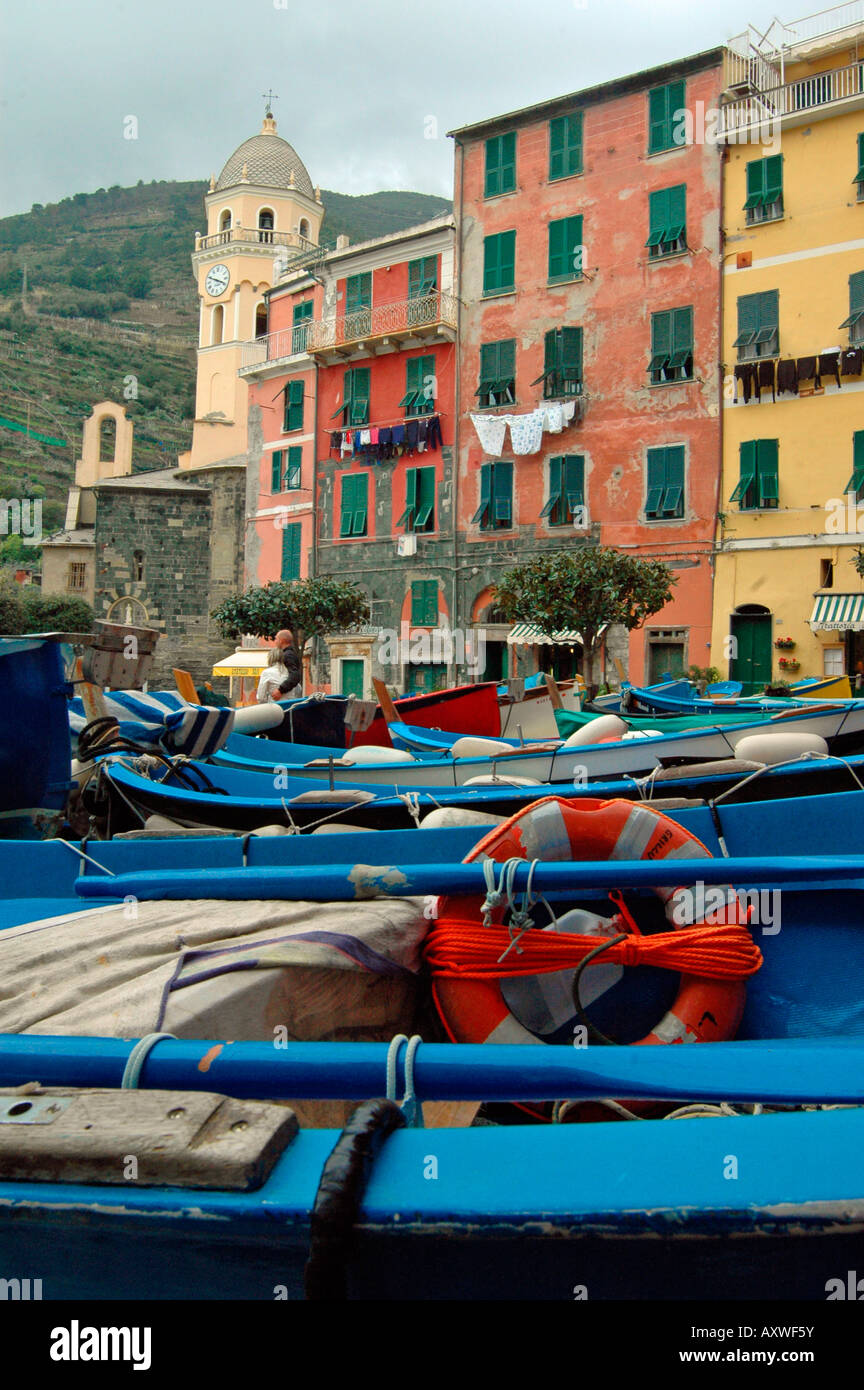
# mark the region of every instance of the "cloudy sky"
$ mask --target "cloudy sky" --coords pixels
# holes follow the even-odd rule
[[[260,127],[263,93],[273,88],[279,132],[295,145],[316,184],[351,194],[397,188],[451,195],[452,148],[447,129],[718,45],[750,24],[765,28],[778,10],[787,23],[800,15],[777,0],[727,0],[723,8],[693,0],[333,0],[0,0],[0,217],[79,192],[155,179],[202,179],[219,169],[236,146]]]

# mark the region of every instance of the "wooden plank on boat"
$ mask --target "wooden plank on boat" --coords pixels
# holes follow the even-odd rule
[[[372,684],[385,719],[388,724],[400,722],[400,718],[386,684],[378,678],[373,678]]]
[[[196,705],[200,704],[198,693],[191,673],[182,669],[172,669],[172,673],[175,680],[175,686],[180,696],[188,702]]]
[[[88,722],[101,718],[107,717],[107,710],[102,689],[98,686],[84,680],[82,659],[76,661],[76,676],[75,685],[81,699]]]
[[[563,709],[564,705],[557,683],[552,675],[546,673],[544,677],[546,687],[552,703],[553,709]]]
[[[30,1084],[16,1089],[0,1089],[0,1179],[35,1182],[88,1183],[248,1191],[260,1187],[299,1128],[293,1111],[283,1103],[237,1100],[206,1092],[145,1090],[41,1088]]]

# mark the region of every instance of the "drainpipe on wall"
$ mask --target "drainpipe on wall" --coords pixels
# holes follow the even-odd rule
[[[467,631],[466,615],[458,611],[459,568],[458,555],[459,478],[460,466],[461,378],[461,328],[462,306],[461,284],[462,268],[462,215],[464,180],[464,147],[457,138],[456,147],[459,168],[458,195],[455,208],[454,251],[456,262],[454,266],[454,287],[456,294],[457,310],[454,399],[452,514],[453,550],[453,574],[451,596],[451,626],[458,626]]]

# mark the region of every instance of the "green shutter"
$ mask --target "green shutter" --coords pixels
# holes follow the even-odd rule
[[[684,446],[672,446],[665,449],[665,472],[664,491],[660,509],[664,516],[669,518],[683,516],[684,460]]]
[[[764,162],[765,168],[764,180],[765,192],[765,203],[770,204],[776,202],[782,197],[783,181],[782,175],[783,163],[783,154],[778,154],[766,158]]]
[[[650,90],[649,95],[649,134],[648,153],[652,154],[676,147],[676,113],[684,108],[685,86],[684,81],[678,81]]]
[[[283,427],[285,432],[303,429],[304,399],[304,383],[300,379],[289,382],[285,390],[285,413]]]
[[[778,488],[778,439],[757,440],[757,459],[758,503],[759,507],[777,507],[779,499]]]
[[[668,364],[670,369],[691,368],[686,374],[692,375],[693,333],[693,310],[691,306],[670,311],[671,327],[671,353]]]
[[[649,197],[649,234],[645,244],[649,248],[660,248],[666,237],[666,231],[669,224],[669,189],[654,191]]]
[[[649,449],[647,455],[647,468],[645,514],[649,518],[655,518],[659,516],[665,485],[665,448]]]
[[[417,298],[430,293],[437,288],[437,256],[428,256],[409,262],[409,299]]]
[[[582,169],[582,147],[583,115],[581,111],[551,120],[549,126],[549,179],[554,180],[580,173]]]
[[[372,280],[371,271],[346,278],[346,292],[345,313],[349,314],[371,307],[371,298]]]
[[[480,382],[475,395],[482,398],[492,395],[491,405],[502,404],[515,399],[515,340],[503,340],[499,342],[482,344],[480,356]],[[503,399],[494,399],[497,395]]]
[[[681,237],[686,237],[686,185],[681,184],[668,190],[669,208],[667,231],[665,241],[673,244]]]
[[[408,531],[412,529],[413,514],[416,504],[417,478],[418,470],[411,468],[406,470],[406,487],[405,508],[395,525],[404,525]]]
[[[472,524],[482,524],[490,505],[492,490],[492,474],[493,464],[481,464],[481,487],[479,505],[472,517]]]
[[[344,381],[344,424],[349,425],[362,425],[368,423],[369,415],[370,369],[365,367],[346,370]]]
[[[681,184],[668,189],[659,190],[651,194],[649,200],[649,234],[645,244],[659,255],[668,251],[681,238],[686,235],[686,185]]]
[[[857,137],[858,163],[857,172],[853,181],[859,183],[864,182],[864,133],[859,133]]]
[[[282,490],[282,450],[274,450],[271,457],[271,494],[279,494]]]
[[[762,205],[765,195],[765,161],[760,159],[748,162],[746,168],[746,197],[744,209],[749,210]]]
[[[550,518],[550,524],[558,524],[551,519],[552,515],[558,508],[562,499],[563,485],[563,459],[559,457],[551,457],[549,461],[549,497],[540,513],[540,518]]]
[[[660,313],[654,313],[651,317],[651,356],[648,369],[650,373],[657,374],[668,365],[672,350],[672,314],[668,310]]]
[[[298,446],[290,446],[287,451],[287,465],[285,471],[284,490],[295,490],[300,488],[301,484],[302,456],[302,448]]]
[[[742,509],[746,509],[750,503],[748,495],[754,485],[757,469],[757,441],[745,441],[740,443],[739,452],[740,467],[739,480],[730,498],[730,502],[737,501]]]
[[[853,474],[843,493],[854,492],[856,497],[864,491],[864,430],[853,433]]]
[[[416,508],[413,527],[415,531],[434,531],[435,467],[427,467],[416,470],[417,474]]]
[[[572,518],[577,507],[584,506],[584,455],[566,456],[565,462],[564,491],[568,514],[568,520]]]
[[[289,582],[300,578],[301,564],[301,545],[302,523],[296,522],[284,526],[282,533],[281,579]]]
[[[437,627],[439,611],[438,604],[438,596],[439,586],[437,580],[427,581],[412,581],[411,590],[411,625],[417,627]]]
[[[484,197],[489,197],[515,190],[516,132],[510,132],[506,134],[488,139],[485,145],[485,170]]]
[[[341,497],[340,528],[340,537],[345,538],[351,535],[353,521],[355,486],[357,479],[350,475],[342,475]]]
[[[565,327],[560,330],[561,389],[563,394],[578,394],[582,389],[583,366],[583,331],[581,327]]]
[[[483,293],[489,294],[513,289],[515,282],[515,242],[516,234],[514,230],[484,238],[484,274]]]
[[[849,315],[839,327],[843,328],[852,328],[864,314],[864,271],[853,273],[849,278]]]
[[[358,536],[367,534],[368,492],[368,476],[364,474],[355,477],[355,495],[354,512],[352,528],[352,536]]]
[[[577,250],[582,244],[582,233],[583,219],[581,215],[550,222],[548,230],[548,278],[550,282],[573,279],[582,274],[581,254],[577,262]]]
[[[746,347],[761,341],[767,341],[778,326],[778,291],[768,291],[739,297],[737,301],[738,335],[733,343],[733,347]]]
[[[493,466],[492,492],[491,505],[492,519],[495,526],[501,524],[505,527],[512,525],[512,481],[513,467],[512,463],[498,461]]]
[[[293,305],[293,324],[297,325],[309,320],[312,316],[313,306],[313,300],[306,300]]]

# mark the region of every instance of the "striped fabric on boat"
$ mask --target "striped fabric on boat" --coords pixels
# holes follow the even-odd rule
[[[205,758],[223,746],[233,729],[235,714],[234,709],[191,705],[175,692],[114,691],[104,695],[106,713],[118,720],[120,734],[127,739],[160,747],[167,752],[195,758]],[[69,714],[71,731],[76,737],[88,722],[81,699],[77,697],[71,700]]]

